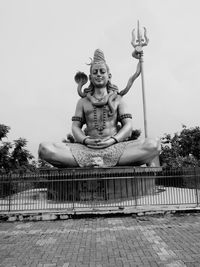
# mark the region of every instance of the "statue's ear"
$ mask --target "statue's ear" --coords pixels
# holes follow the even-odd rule
[[[91,75],[89,73],[89,79],[91,82]]]
[[[108,75],[109,79],[113,78],[112,77],[112,74],[110,72]]]

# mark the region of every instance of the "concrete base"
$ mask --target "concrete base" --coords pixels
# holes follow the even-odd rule
[[[48,184],[47,198],[50,200],[59,201],[95,201],[122,200],[132,198],[136,198],[147,195],[152,193],[155,187],[155,179],[153,178],[146,179],[138,178],[134,179],[130,178],[122,179],[118,178],[116,179],[103,179],[93,180],[65,181],[54,181]]]
[[[47,183],[48,195],[48,200],[61,201],[102,201],[122,200],[132,198],[136,198],[147,195],[152,193],[155,187],[155,181],[156,175],[162,168],[145,168],[141,167],[121,166],[123,167],[105,168],[84,168],[64,169],[66,170],[59,169],[49,172],[48,178],[49,182]]]
[[[77,209],[65,211],[59,211],[55,210],[47,211],[40,211],[30,212],[26,211],[22,212],[0,212],[0,222],[5,221],[9,222],[22,221],[45,221],[64,220],[74,218],[74,216],[79,216],[104,215],[102,216],[111,215],[130,215],[138,217],[143,216],[161,216],[178,213],[191,213],[195,212],[200,213],[200,206],[194,205],[181,205],[183,206],[176,205],[168,206],[164,206],[160,207],[156,206],[143,206],[135,208],[133,207],[125,208],[121,211],[118,207],[114,208],[106,208],[106,207],[97,210],[93,209]]]

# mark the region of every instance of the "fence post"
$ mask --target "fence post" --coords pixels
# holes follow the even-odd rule
[[[137,208],[137,203],[138,191],[137,188],[138,190],[137,186],[138,182],[137,184],[138,178],[136,175],[136,171],[134,167],[134,176],[131,178],[134,179],[135,194],[135,208]]]
[[[9,175],[9,201],[8,210],[10,213],[11,209],[11,182],[12,178],[11,180],[12,176],[10,171],[8,177]]]
[[[75,178],[75,171],[73,168],[72,174],[73,172],[72,179],[72,204],[73,202],[72,207],[73,212],[75,208],[75,198],[74,194],[75,190],[75,184],[76,186],[74,179],[75,181],[76,176]]]
[[[197,169],[199,168],[195,167],[194,167],[195,181],[196,196],[197,207],[199,204],[198,189],[198,173]]]

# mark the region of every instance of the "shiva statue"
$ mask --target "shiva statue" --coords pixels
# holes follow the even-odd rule
[[[80,97],[77,104],[74,116],[72,118],[72,126],[73,142],[64,143],[58,144],[45,142],[40,144],[39,149],[39,157],[56,167],[96,167],[131,166],[136,166],[146,164],[150,164],[154,158],[158,156],[160,148],[160,144],[159,140],[146,138],[143,140],[130,140],[132,132],[132,116],[128,110],[123,97],[129,90],[137,77],[141,74],[140,62],[139,60],[136,71],[130,78],[125,89],[121,91],[118,90],[117,86],[111,83],[111,74],[103,53],[99,48],[94,53],[93,58],[90,63],[89,86],[83,90],[82,87],[88,82],[88,78],[86,74],[82,72],[78,72],[75,76],[75,80],[78,85],[77,90]],[[141,58],[143,52],[136,52],[133,56],[137,59]]]

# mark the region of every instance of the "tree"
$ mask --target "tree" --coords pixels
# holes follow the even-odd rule
[[[130,139],[130,140],[134,140],[138,139],[141,134],[141,130],[137,129],[133,130],[132,129],[132,133]]]
[[[200,160],[200,127],[196,127],[187,129],[186,126],[183,125],[183,129],[180,134],[180,143],[182,156],[187,156],[190,154],[194,156],[197,160]]]
[[[27,144],[27,140],[23,138],[18,138],[20,139],[14,140],[14,148],[11,154],[10,160],[12,164],[12,169],[15,170],[31,170],[33,166],[30,162],[34,157],[33,156],[26,148]]]
[[[166,135],[162,138],[162,142],[161,149],[162,147],[160,158],[161,165],[167,166],[170,167],[183,167],[196,166],[200,166],[200,128],[198,127],[187,128],[184,124],[180,133],[175,133],[173,137],[169,134],[164,134]]]
[[[0,124],[0,142],[3,138],[7,137],[7,135],[10,129],[10,127],[2,124]]]
[[[7,138],[7,134],[9,133],[10,127],[2,124],[0,124],[0,173],[4,171],[9,169],[11,164],[10,163],[10,149],[12,148],[12,144],[10,142],[6,141],[6,142],[1,139],[6,138]]]
[[[0,174],[2,169],[2,171],[5,170],[9,170],[11,168],[10,155],[10,149],[12,148],[12,144],[9,142],[2,142],[2,144],[0,146]]]
[[[28,151],[26,147],[27,145],[27,140],[23,138],[20,138],[16,140],[15,139],[13,143],[7,141],[3,141],[2,139],[7,137],[8,132],[9,134],[10,127],[2,124],[0,124],[0,173],[11,172],[27,171],[31,171],[35,169],[36,164],[31,162],[34,158],[32,154]]]

